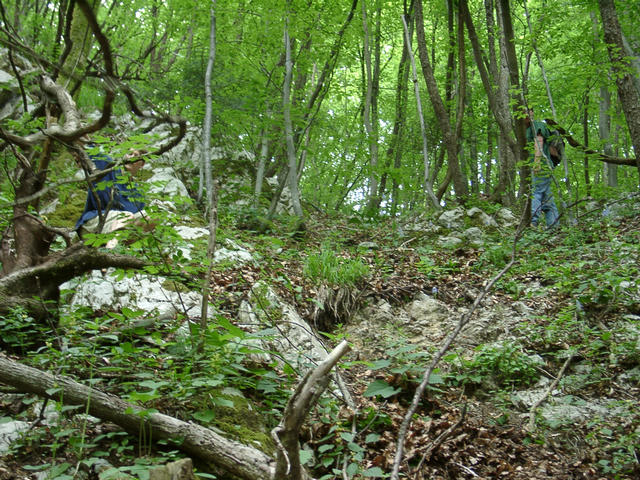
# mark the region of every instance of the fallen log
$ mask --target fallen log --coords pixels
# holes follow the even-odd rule
[[[65,404],[85,406],[87,412],[94,416],[116,424],[132,435],[144,435],[148,438],[165,439],[174,444],[193,457],[209,462],[232,475],[247,480],[271,480],[275,471],[275,463],[274,459],[257,449],[226,438],[209,429],[191,422],[185,422],[161,413],[150,413],[138,406],[124,401],[116,396],[88,387],[63,376],[55,375],[21,364],[0,354],[0,382],[14,387],[21,392],[35,394],[55,401],[63,398]]]

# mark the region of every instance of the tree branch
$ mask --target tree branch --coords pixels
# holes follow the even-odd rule
[[[572,137],[573,136],[552,119],[545,119],[545,122],[552,127],[558,130],[559,133],[566,139],[570,146],[579,150],[588,155],[593,155],[596,159],[606,163],[630,166],[636,166],[636,159],[632,158],[612,157],[603,153],[590,149],[584,146]]]

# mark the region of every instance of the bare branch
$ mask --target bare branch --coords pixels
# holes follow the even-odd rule
[[[295,480],[306,479],[306,475],[300,463],[299,456],[299,447],[298,435],[305,418],[328,384],[330,379],[329,373],[343,355],[351,349],[346,341],[342,341],[314,370],[309,370],[299,384],[289,400],[280,423],[272,432],[272,436],[278,436],[278,445],[277,464],[274,478]]]

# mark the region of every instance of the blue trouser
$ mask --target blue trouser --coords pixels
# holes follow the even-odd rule
[[[540,212],[544,212],[547,226],[549,227],[553,226],[557,222],[559,215],[558,210],[554,201],[551,189],[552,176],[533,176],[532,185],[532,202],[531,200],[532,216],[531,221],[534,226],[538,224]]]

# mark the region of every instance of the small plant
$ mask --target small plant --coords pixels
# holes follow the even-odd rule
[[[44,341],[45,335],[50,329],[39,323],[22,309],[17,308],[5,316],[0,316],[0,330],[2,334],[0,345],[4,345],[18,352],[23,353],[33,348]]]
[[[486,381],[493,382],[500,387],[528,385],[536,381],[540,375],[535,367],[536,362],[523,352],[519,346],[513,343],[506,343],[498,346],[482,345],[477,347],[475,356],[470,360],[459,359],[456,366],[461,370],[452,378],[461,383],[482,383]],[[446,359],[451,361],[454,356],[450,356]]]
[[[304,268],[304,273],[306,277],[320,283],[326,283],[333,286],[354,286],[361,282],[369,273],[369,267],[358,259],[352,259],[341,255],[327,247],[323,247],[319,253],[310,255],[306,260]]]

